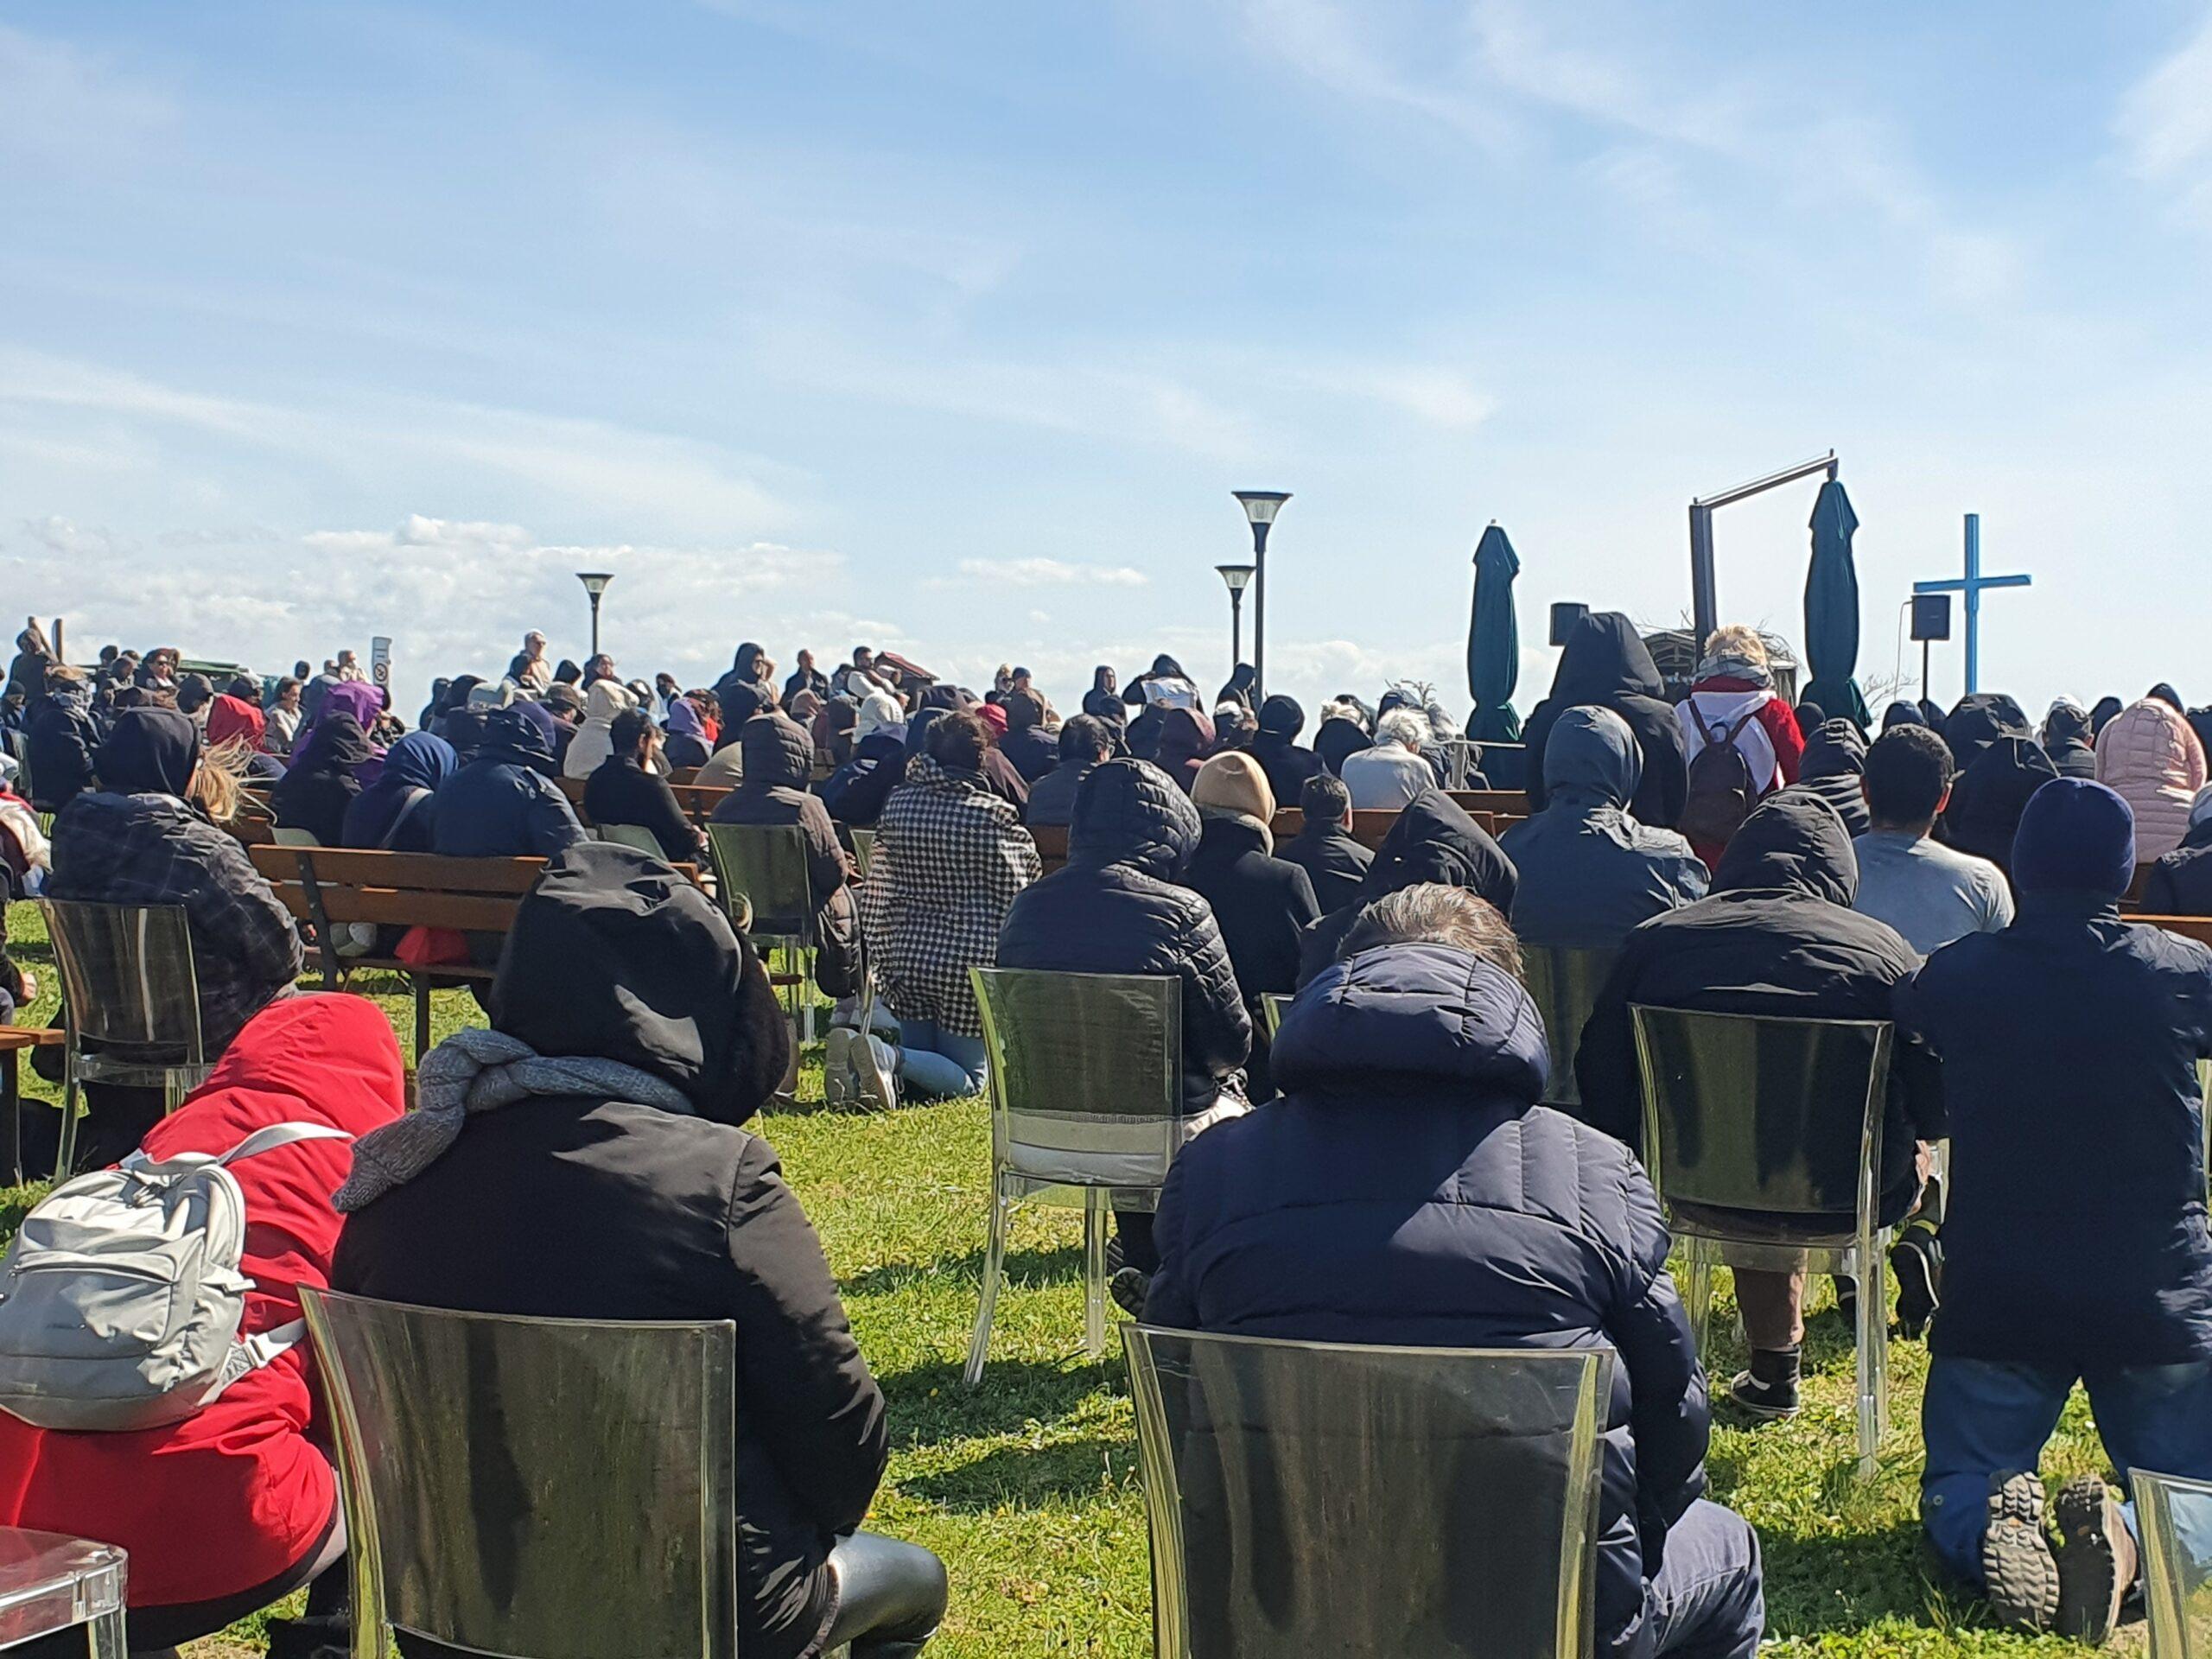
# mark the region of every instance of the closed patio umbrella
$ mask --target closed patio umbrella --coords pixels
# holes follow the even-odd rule
[[[1475,705],[1467,732],[1476,741],[1511,742],[1520,737],[1521,721],[1510,701],[1517,682],[1519,650],[1517,624],[1513,602],[1513,584],[1521,565],[1504,531],[1494,522],[1484,531],[1473,556],[1476,576],[1468,646],[1468,685]]]
[[[1840,482],[1831,478],[1821,487],[1810,520],[1811,555],[1804,600],[1806,657],[1811,678],[1800,695],[1833,717],[1848,718],[1865,731],[1872,718],[1854,676],[1859,641],[1859,595],[1851,541],[1859,522]]]

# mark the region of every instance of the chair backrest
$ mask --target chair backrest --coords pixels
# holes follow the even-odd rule
[[[2212,1484],[2138,1470],[2131,1471],[2138,1531],[2142,1550],[2142,1580],[2149,1624],[2151,1659],[2190,1659],[2212,1653]]]
[[[657,858],[664,857],[664,849],[652,831],[644,826],[620,824],[596,824],[594,830],[597,839],[628,848]]]
[[[302,1288],[302,1301],[334,1423],[354,1585],[353,1651],[358,1659],[385,1659],[391,1628],[487,1655],[544,1659],[601,1659],[610,1654],[736,1659],[735,1331],[732,1323],[613,1323],[520,1318],[406,1306]]]
[[[1398,1659],[1404,1656],[1586,1656],[1592,1651],[1602,1421],[1614,1357],[1609,1351],[1457,1351],[1296,1343],[1124,1325],[1151,1536],[1155,1641],[1159,1659],[1273,1659],[1288,1654]]]
[[[41,899],[56,962],[62,979],[69,1026],[75,1036],[104,1043],[138,1043],[175,1051],[182,1062],[199,1065],[204,1057],[193,950],[186,912],[181,906],[131,906],[76,900]]]
[[[1573,1065],[1581,1033],[1618,953],[1612,950],[1576,949],[1523,944],[1522,952],[1525,986],[1542,1020],[1550,1056],[1550,1077],[1542,1100],[1554,1105],[1579,1105],[1580,1098]]]
[[[1632,1012],[1643,1090],[1646,1166],[1663,1200],[1722,1209],[1851,1217],[1870,1197],[1880,1167],[1882,1125],[1892,1035],[1889,1022],[1802,1020],[1634,1006]]]
[[[797,826],[709,823],[708,827],[721,901],[734,914],[742,914],[741,905],[750,904],[748,930],[753,935],[812,940],[814,906],[804,831]]]
[[[849,830],[857,870],[863,881],[867,879],[872,868],[876,830],[871,828],[853,827]]]
[[[1271,1043],[1279,1033],[1283,1019],[1294,998],[1291,994],[1263,993],[1260,998],[1266,1036]]]
[[[1083,1185],[1148,1189],[1160,1185],[1180,1141],[1182,1053],[1179,982],[1166,976],[1082,974],[1036,969],[969,968],[984,1029],[993,1103],[994,1154],[1000,1165],[1034,1179]]]
[[[90,1624],[96,1627],[92,1643],[80,1640],[63,1651],[87,1651],[93,1659],[120,1659],[126,1552],[111,1545],[48,1532],[0,1527],[0,1651]],[[99,1623],[111,1624],[117,1644],[111,1649],[101,1645]]]
[[[314,832],[296,827],[272,825],[270,831],[270,841],[274,845],[294,847],[320,848],[322,844]]]

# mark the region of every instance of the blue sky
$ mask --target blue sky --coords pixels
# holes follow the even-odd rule
[[[1866,673],[1886,675],[1910,581],[1956,573],[1962,512],[1981,512],[1988,569],[2032,570],[2037,586],[1987,601],[1983,678],[2032,702],[2174,683],[2212,701],[2203,521],[2212,410],[2212,14],[2204,2],[1796,8],[1518,0],[1105,0],[1089,5],[766,0],[610,3],[156,5],[17,0],[0,11],[0,569],[16,610],[67,613],[80,643],[113,637],[275,664],[394,635],[404,702],[435,671],[496,671],[526,625],[582,656],[581,568],[612,569],[607,637],[626,668],[708,680],[743,638],[831,657],[865,639],[973,681],[1011,658],[1071,704],[1090,666],[1173,649],[1210,683],[1226,671],[1227,604],[1212,566],[1248,549],[1232,488],[1293,490],[1271,550],[1271,682],[1306,698],[1420,676],[1462,708],[1470,554],[1493,517],[1521,551],[1524,711],[1548,683],[1543,605],[1573,598],[1667,623],[1687,607],[1686,501],[1835,446],[1859,517]],[[1810,485],[1726,512],[1719,524],[1723,612],[1798,634]],[[1936,695],[1957,692],[1957,648],[1938,661]]]

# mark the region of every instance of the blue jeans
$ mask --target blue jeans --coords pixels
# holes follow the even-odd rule
[[[1653,1637],[1649,1654],[1681,1656],[1683,1659],[1754,1659],[1764,1628],[1763,1579],[1758,1542],[1752,1527],[1739,1516],[1719,1503],[1701,1499],[1694,1503],[1669,1531],[1660,1573],[1646,1587],[1646,1615]]]
[[[2004,1471],[2034,1471],[2077,1375],[2073,1368],[1940,1357],[1932,1358],[1922,1408],[1926,1456],[1921,1503],[1923,1527],[1938,1555],[1963,1580],[1979,1586],[1990,1478]],[[2082,1374],[2102,1443],[2126,1487],[2130,1470],[2138,1466],[2200,1480],[2212,1479],[2212,1359],[2187,1363],[2093,1370]]]
[[[902,1083],[915,1092],[933,1098],[950,1098],[981,1093],[988,1082],[987,1051],[983,1039],[948,1032],[931,1021],[900,1017],[900,1075]]]

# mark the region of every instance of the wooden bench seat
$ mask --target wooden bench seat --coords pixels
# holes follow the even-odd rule
[[[25,1178],[22,1165],[20,1132],[20,1058],[23,1052],[35,1048],[63,1046],[67,1039],[65,1029],[34,1027],[0,1027],[0,1185],[20,1185]]]

